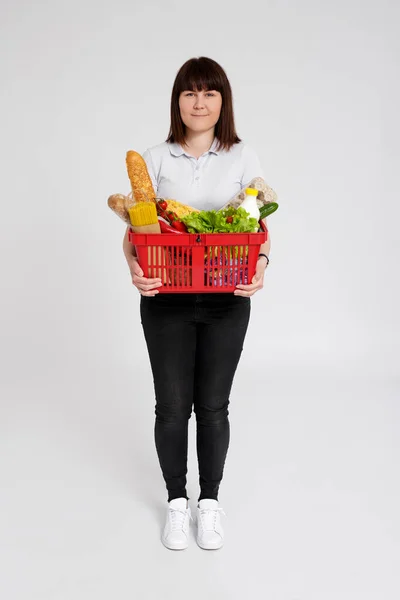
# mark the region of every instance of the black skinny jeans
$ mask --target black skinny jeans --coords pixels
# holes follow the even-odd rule
[[[209,498],[217,500],[230,438],[230,427],[228,417],[229,398],[234,376],[242,351],[250,316],[251,299],[228,293],[188,294],[159,294],[153,297],[141,296],[141,320],[148,349],[153,376],[156,401],[154,435],[159,462],[168,493],[168,501],[180,497],[188,498],[186,487],[188,444],[188,421],[191,416],[193,405],[196,416],[196,444],[199,473],[200,495],[198,499]]]

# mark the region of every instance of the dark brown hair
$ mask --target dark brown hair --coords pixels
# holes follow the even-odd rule
[[[215,126],[215,136],[218,141],[218,150],[223,149],[228,150],[235,144],[241,142],[235,130],[232,93],[231,86],[224,70],[217,62],[207,57],[191,58],[184,63],[176,75],[171,96],[171,126],[166,142],[185,144],[185,126],[180,115],[179,100],[180,95],[184,90],[201,91],[216,90],[222,94],[222,104],[220,116]]]

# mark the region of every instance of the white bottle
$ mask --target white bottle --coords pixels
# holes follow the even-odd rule
[[[239,208],[243,208],[249,213],[251,217],[255,218],[258,222],[260,218],[260,212],[256,201],[258,193],[258,190],[251,188],[245,188],[245,197],[244,201],[240,204]],[[258,224],[254,231],[257,232],[259,228]]]

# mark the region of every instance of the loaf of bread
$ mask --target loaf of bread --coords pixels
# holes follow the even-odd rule
[[[108,199],[108,206],[124,221],[130,225],[130,219],[128,211],[128,198],[122,194],[112,194]]]
[[[143,201],[148,200],[153,201],[155,197],[155,193],[145,160],[143,158],[137,151],[129,150],[126,155],[126,164],[134,198],[137,201]]]
[[[277,201],[277,195],[275,191],[267,185],[263,178],[257,177],[252,179],[250,183],[246,186],[258,190],[257,200],[257,204],[259,208],[264,205],[268,203]],[[245,188],[242,188],[231,200],[222,207],[224,209],[230,207],[238,208],[245,199]]]

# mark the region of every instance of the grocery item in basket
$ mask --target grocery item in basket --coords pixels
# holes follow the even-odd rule
[[[217,287],[236,286],[239,284],[249,284],[249,277],[248,258],[247,256],[243,258],[231,258],[226,262],[219,261],[219,264],[223,264],[225,268],[212,268],[212,262],[205,261],[204,276],[204,284],[207,286],[212,286]]]
[[[172,227],[182,233],[187,233],[188,231],[187,227],[186,226],[181,220],[177,219],[173,219],[172,222]]]
[[[180,234],[184,233],[183,232],[173,226],[163,218],[159,215],[158,220],[160,225],[161,233]]]
[[[175,200],[171,199],[163,199],[167,204],[166,212],[171,211],[175,213],[179,219],[181,219],[186,216],[193,213],[198,213],[201,211],[192,207],[181,203]]]
[[[126,207],[126,203],[127,197],[122,194],[114,194],[108,197],[108,206],[125,222],[129,224],[131,223],[128,211]]]
[[[156,198],[155,200],[157,211],[158,216],[163,218],[166,222],[169,225],[183,233],[187,232],[187,228],[178,216],[177,213],[169,209],[168,208],[168,201],[162,198]]]
[[[268,203],[277,201],[277,195],[275,191],[267,185],[263,178],[257,177],[252,179],[246,187],[256,189],[258,193],[257,196],[257,204],[259,208]],[[225,204],[222,208],[223,209],[230,207],[238,208],[245,199],[245,189],[247,188],[242,188],[229,202]]]
[[[139,202],[128,210],[132,227],[133,230],[137,233],[160,233],[161,231],[154,202]]]
[[[278,206],[279,206],[278,203],[274,202],[270,202],[262,206],[260,210],[260,219],[263,219],[270,215],[277,210]]]
[[[129,212],[130,207],[131,208],[137,203],[135,199],[132,191],[127,195],[125,197],[125,207],[128,212]]]
[[[249,214],[251,218],[252,217],[257,220],[257,224],[255,227],[254,231],[258,231],[258,222],[260,218],[260,210],[258,207],[256,199],[258,192],[253,188],[245,188],[245,198],[239,208],[246,210]]]
[[[137,151],[129,150],[126,155],[126,164],[129,178],[131,183],[132,191],[136,201],[150,200],[154,200],[156,195],[152,183],[147,167],[146,163],[142,156]]]
[[[161,230],[157,215],[156,207],[154,202],[139,202],[134,206],[128,209],[132,225],[131,228],[135,233],[146,234],[160,234]],[[167,275],[166,270],[161,268],[162,264],[166,265],[165,256],[165,250],[160,246],[152,246],[147,241],[147,263],[149,267],[148,277],[161,277],[164,284],[167,280]],[[150,267],[151,264],[158,264],[159,266],[152,269]]]
[[[236,209],[231,207],[227,209],[218,211],[213,210],[207,211],[201,211],[198,213],[193,213],[181,219],[187,227],[189,233],[250,233],[258,230],[258,223],[257,219],[250,217],[248,212],[242,208]]]

